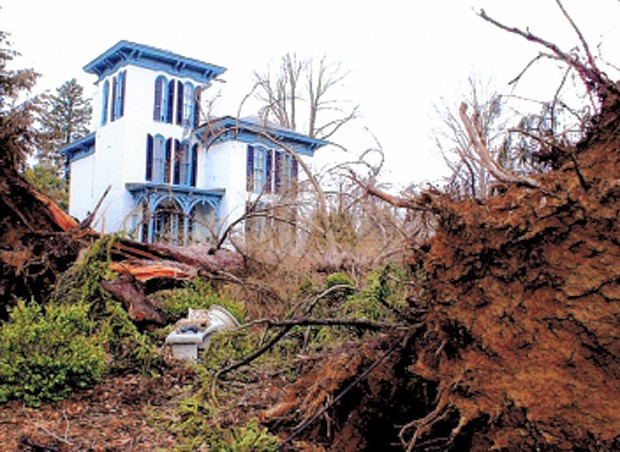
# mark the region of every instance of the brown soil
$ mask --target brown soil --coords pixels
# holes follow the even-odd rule
[[[290,442],[292,448],[319,444],[330,450],[381,450],[393,447],[426,450],[500,449],[515,450],[620,450],[620,237],[618,223],[620,216],[620,101],[607,99],[606,108],[588,138],[573,151],[559,170],[536,177],[542,189],[510,186],[486,202],[457,202],[442,196],[432,201],[439,228],[428,246],[415,250],[412,264],[424,281],[411,297],[412,315],[418,323],[403,340],[403,346],[337,404],[299,435],[300,442]],[[341,392],[354,377],[379,357],[391,338],[373,348],[359,346],[340,352],[287,391],[282,406],[297,423],[305,421]],[[285,434],[291,433],[292,422],[285,426],[273,424]]]
[[[153,450],[172,447],[177,444],[172,435],[153,425],[153,421],[159,413],[172,410],[176,397],[181,395],[184,385],[191,384],[192,374],[176,367],[168,370],[165,376],[153,379],[142,375],[129,375],[113,377],[89,390],[76,392],[66,400],[44,404],[38,408],[27,408],[16,402],[0,405],[0,442],[2,450],[49,451],[104,451]]]

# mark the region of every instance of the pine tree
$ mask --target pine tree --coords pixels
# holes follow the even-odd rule
[[[46,144],[40,148],[38,158],[40,163],[46,163],[55,168],[59,176],[63,175],[64,167],[64,160],[58,152],[59,149],[89,134],[88,128],[92,115],[92,107],[89,99],[84,98],[83,88],[74,77],[56,89],[56,94],[47,94],[43,96],[43,104],[39,119],[41,130],[46,139]]]
[[[68,183],[65,171],[65,158],[58,151],[63,147],[89,134],[88,126],[92,116],[92,107],[89,99],[84,98],[83,88],[75,78],[66,82],[56,90],[56,94],[47,94],[42,96],[42,104],[38,119],[41,130],[42,140],[37,153],[37,163],[27,170],[26,176],[35,187],[49,196],[63,208],[68,208]]]
[[[37,131],[33,127],[33,113],[36,108],[35,102],[31,98],[23,102],[24,93],[28,93],[35,84],[38,76],[35,72],[29,69],[13,70],[8,69],[7,65],[18,53],[11,48],[7,33],[0,31],[0,166],[6,168],[23,169],[28,155],[32,154],[38,135]]]

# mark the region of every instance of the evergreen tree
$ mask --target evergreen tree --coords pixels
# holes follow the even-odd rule
[[[33,127],[33,113],[36,107],[35,103],[31,98],[25,101],[21,100],[24,94],[30,91],[36,82],[37,74],[30,69],[14,70],[7,69],[7,65],[18,53],[10,48],[10,44],[7,33],[0,31],[0,166],[7,168],[23,169],[28,155],[32,153],[38,137],[37,131]]]
[[[46,140],[45,144],[40,148],[38,158],[40,164],[46,164],[56,169],[59,176],[63,175],[64,165],[64,160],[58,152],[59,149],[89,134],[88,128],[92,115],[92,107],[89,99],[84,98],[83,88],[74,77],[55,90],[56,94],[47,94],[43,96],[43,102],[39,120],[41,131]]]
[[[47,94],[42,97],[42,104],[38,119],[41,130],[42,140],[37,153],[37,163],[27,170],[26,176],[35,187],[49,196],[65,210],[68,206],[68,183],[65,171],[65,158],[58,151],[63,147],[89,134],[88,126],[92,116],[92,107],[89,99],[84,98],[83,88],[75,78],[66,82],[56,90],[56,94]]]

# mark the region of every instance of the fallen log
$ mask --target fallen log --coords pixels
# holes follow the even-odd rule
[[[10,165],[0,169],[0,267],[0,318],[6,318],[8,308],[17,298],[46,300],[54,289],[61,275],[79,260],[85,249],[101,238],[100,234],[63,211],[49,198],[36,190]],[[244,269],[244,261],[239,254],[225,250],[213,250],[204,246],[196,245],[184,249],[175,247],[147,244],[119,237],[112,245],[110,251],[110,268],[120,276],[117,280],[105,282],[102,286],[125,305],[133,320],[160,323],[166,319],[159,310],[148,301],[147,294],[163,287],[177,286],[199,276],[208,277],[220,272],[237,273]]]

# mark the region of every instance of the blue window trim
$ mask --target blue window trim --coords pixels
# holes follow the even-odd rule
[[[103,85],[102,92],[102,115],[101,124],[102,126],[106,124],[108,119],[108,105],[109,85],[109,81],[105,80]]]

